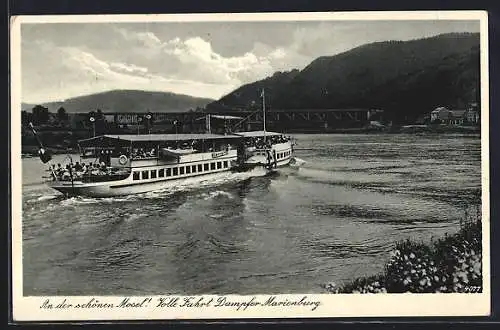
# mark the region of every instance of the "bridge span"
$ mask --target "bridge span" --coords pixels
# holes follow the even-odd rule
[[[162,128],[166,129],[176,127],[181,131],[201,131],[206,130],[207,117],[211,114],[210,126],[215,131],[240,129],[238,130],[248,130],[261,129],[263,124],[263,112],[259,110],[226,110],[228,111],[210,112],[193,111],[185,112],[150,112],[151,120],[147,121],[145,112],[124,113],[118,112],[103,112],[103,118],[106,123],[118,126],[131,128],[148,125],[157,129]],[[375,109],[268,109],[266,113],[266,126],[268,130],[290,131],[295,130],[316,130],[321,131],[331,128],[349,128],[362,127],[373,120],[379,120],[383,114],[383,110]],[[84,121],[88,114],[81,113],[73,115],[79,117],[78,121]],[[232,118],[224,121],[223,117]],[[89,127],[89,122],[82,125]]]

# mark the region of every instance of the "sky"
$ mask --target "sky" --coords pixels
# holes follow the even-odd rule
[[[128,89],[160,91],[217,99],[242,85],[270,76],[275,72],[302,69],[317,57],[334,55],[367,43],[390,40],[410,40],[452,32],[479,32],[479,21],[337,21],[225,22],[198,22],[178,23],[174,22],[134,23],[21,23],[21,89],[22,101],[28,103],[38,103],[63,100],[72,97],[117,89]]]

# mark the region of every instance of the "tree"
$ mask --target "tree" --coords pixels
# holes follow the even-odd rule
[[[32,115],[26,111],[24,109],[21,113],[21,119],[22,125],[28,125],[29,122],[32,121]]]
[[[68,115],[66,111],[63,107],[60,107],[57,111],[57,118],[59,122],[64,122],[68,120]]]
[[[33,123],[36,125],[46,124],[48,122],[49,118],[49,112],[48,108],[45,107],[40,105],[36,105],[36,106],[32,108],[32,115]]]

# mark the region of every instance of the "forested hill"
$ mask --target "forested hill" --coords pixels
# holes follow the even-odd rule
[[[376,108],[383,109],[394,119],[408,117],[413,118],[421,114],[429,112],[438,106],[447,106],[453,108],[464,108],[467,103],[480,100],[479,93],[479,33],[453,33],[422,39],[407,41],[390,41],[367,44],[337,55],[319,57],[302,70],[274,74],[269,78],[243,86],[207,106],[208,110],[236,109],[241,108],[258,107],[261,87],[266,89],[266,102],[268,107],[284,109],[349,108]]]
[[[104,112],[145,112],[149,111],[156,112],[178,112],[194,110],[198,107],[203,107],[213,99],[200,98],[167,92],[159,92],[136,90],[113,90],[105,92],[71,98],[61,102],[53,102],[41,104],[48,108],[50,112],[56,112],[58,108],[62,106],[68,113],[83,112],[88,112],[92,110],[100,109]],[[27,104],[23,104],[21,109],[30,112],[33,105]]]

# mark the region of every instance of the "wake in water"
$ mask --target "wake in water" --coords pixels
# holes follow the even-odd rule
[[[219,197],[225,197],[230,199],[234,199],[234,197],[232,194],[225,191],[224,191],[219,190],[211,192],[202,194],[204,200],[208,200],[213,199]]]
[[[166,189],[153,191],[145,193],[132,195],[115,197],[97,198],[81,196],[77,196],[65,198],[63,194],[57,193],[48,195],[38,192],[29,194],[25,200],[25,204],[32,204],[40,202],[48,202],[55,201],[61,206],[67,207],[88,204],[109,204],[119,202],[126,202],[144,199],[159,199],[171,196],[175,194],[216,187],[224,184],[240,182],[251,178],[264,176],[268,173],[263,169],[257,168],[247,172],[222,173],[218,176],[207,178],[202,180],[194,178],[189,178],[181,182],[177,185]],[[214,191],[203,198],[213,198],[226,193],[221,191]]]

